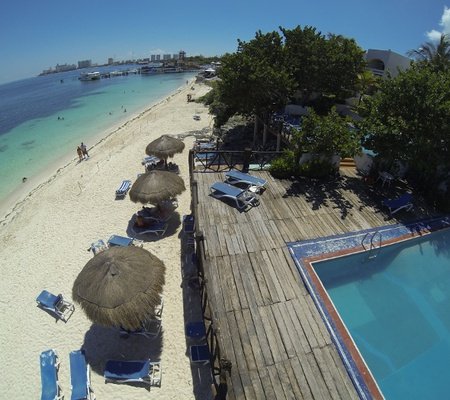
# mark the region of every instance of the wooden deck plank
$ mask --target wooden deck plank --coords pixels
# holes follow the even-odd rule
[[[197,221],[205,236],[205,275],[211,314],[221,350],[221,356],[232,361],[231,375],[227,379],[230,399],[320,399],[341,398],[358,399],[357,394],[324,323],[301,278],[285,242],[309,239],[395,223],[395,220],[384,221],[385,214],[380,211],[375,201],[367,203],[353,188],[359,183],[350,175],[328,185],[304,181],[276,180],[265,172],[254,173],[268,180],[267,190],[260,196],[261,205],[242,213],[232,205],[209,196],[209,188],[214,181],[223,181],[223,173],[194,174],[198,184],[199,203],[196,208]]]

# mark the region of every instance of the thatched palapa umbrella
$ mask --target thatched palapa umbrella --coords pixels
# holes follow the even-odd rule
[[[146,155],[154,155],[164,160],[167,167],[167,157],[173,157],[175,153],[180,153],[184,150],[185,146],[184,142],[179,139],[172,136],[166,135],[162,135],[157,139],[148,144],[146,148]]]
[[[163,262],[146,250],[139,247],[132,246],[128,247],[113,247],[95,255],[84,267],[74,282],[72,295],[74,300],[78,302],[90,320],[97,324],[112,327],[122,327],[127,330],[136,330],[142,327],[143,322],[153,318],[155,307],[161,303],[160,295],[165,281],[164,277],[165,267]]]
[[[139,176],[132,186],[129,192],[130,199],[134,202],[139,202],[146,205],[148,203],[156,205],[164,200],[168,200],[182,193],[185,189],[184,180],[177,175],[167,171],[153,170]]]

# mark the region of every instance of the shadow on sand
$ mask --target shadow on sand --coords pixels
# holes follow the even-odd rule
[[[103,376],[106,361],[111,360],[160,360],[162,348],[162,342],[163,330],[157,337],[150,339],[140,335],[131,335],[127,337],[121,337],[119,329],[104,327],[99,325],[93,324],[86,333],[82,347],[85,352],[87,360],[93,371]]]

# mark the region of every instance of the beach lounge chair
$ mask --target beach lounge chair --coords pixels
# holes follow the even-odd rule
[[[122,326],[120,329],[120,336],[126,338],[131,335],[132,336],[138,335],[146,337],[148,339],[153,339],[159,336],[161,331],[161,327],[162,323],[160,318],[156,318],[147,321],[142,324],[142,328],[133,331],[125,329]]]
[[[382,201],[382,205],[388,208],[391,215],[392,215],[403,209],[407,210],[405,211],[409,211],[413,208],[412,199],[412,194],[410,193],[406,193],[401,196],[395,199],[389,199]]]
[[[195,219],[193,215],[184,215],[183,218],[183,229],[185,233],[190,234],[194,233],[195,229]]]
[[[264,188],[267,183],[265,179],[253,176],[252,175],[235,170],[231,170],[225,174],[227,184],[228,183],[234,185],[244,184],[248,189],[253,192],[258,193]]]
[[[67,322],[70,317],[73,313],[75,308],[73,304],[65,300],[61,294],[57,296],[45,290],[44,289],[36,299],[38,307],[52,314],[57,318],[65,322]]]
[[[72,389],[71,400],[94,400],[95,396],[92,389],[90,385],[90,370],[89,366],[86,361],[84,353],[81,349],[70,353],[70,363],[71,383]]]
[[[210,362],[210,354],[208,345],[204,344],[205,345],[194,345],[190,346],[190,354],[191,362],[198,364],[206,364]]]
[[[153,234],[157,236],[163,236],[167,230],[168,224],[163,222],[157,222],[153,223],[147,227],[142,227],[134,226],[131,228],[134,234],[139,235]]]
[[[160,160],[158,157],[154,156],[146,156],[142,161],[142,165],[152,164],[156,164],[161,161]]]
[[[186,336],[192,338],[197,339],[201,339],[205,337],[206,335],[206,330],[205,325],[203,321],[193,321],[195,322],[190,322],[186,324],[185,330],[186,332]]]
[[[123,180],[121,184],[117,190],[116,191],[116,199],[123,198],[124,198],[131,187],[131,181],[129,180]]]
[[[210,191],[211,196],[220,199],[229,199],[234,201],[238,209],[244,209],[250,206],[258,205],[259,201],[255,194],[228,184],[221,182],[216,182],[211,186]]]
[[[125,361],[107,360],[104,373],[105,383],[111,382],[120,384],[121,383],[143,383],[150,386],[161,386],[161,362],[150,362],[150,360]]]
[[[63,397],[59,383],[58,376],[59,364],[59,360],[57,354],[54,350],[50,349],[41,353],[40,358],[41,380],[42,385],[41,400],[58,400],[63,399]]]
[[[88,250],[88,251],[92,251],[94,255],[95,255],[107,249],[108,247],[108,245],[101,239],[100,239],[95,242],[93,242]]]
[[[108,246],[112,247],[115,246],[120,246],[127,247],[135,244],[135,239],[127,237],[116,235],[112,235],[108,240]]]

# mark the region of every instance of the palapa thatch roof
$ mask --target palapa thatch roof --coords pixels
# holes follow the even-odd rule
[[[177,175],[171,172],[158,170],[153,170],[139,176],[132,186],[129,192],[130,199],[134,202],[139,202],[143,204],[151,203],[155,205],[162,201],[173,198],[182,193],[185,189],[185,187],[183,179]]]
[[[160,158],[165,159],[169,157],[173,157],[173,154],[180,153],[184,150],[185,146],[184,142],[179,139],[172,136],[166,135],[162,135],[157,139],[148,144],[146,148],[146,155],[154,155]]]
[[[135,246],[119,247],[110,248],[94,256],[84,267],[74,282],[72,295],[74,300],[78,302],[90,320],[97,324],[113,327],[122,327],[128,330],[136,330],[141,328],[143,322],[153,317],[155,308],[161,301],[160,295],[165,281],[164,275],[165,267],[163,262],[146,250]]]

